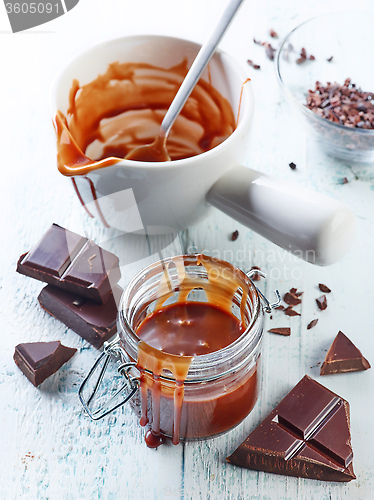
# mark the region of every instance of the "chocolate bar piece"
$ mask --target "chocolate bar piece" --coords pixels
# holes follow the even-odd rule
[[[111,294],[112,285],[118,282],[120,278],[119,261],[115,255],[101,248],[92,241],[57,225],[53,224],[39,242],[35,248],[20,257],[17,266],[17,272],[53,285],[57,287],[101,303],[106,302]]]
[[[273,333],[285,336],[290,336],[291,334],[291,329],[288,327],[281,327],[277,328],[273,328],[268,330],[269,333]]]
[[[325,295],[323,295],[315,300],[320,310],[325,310],[327,307],[327,299]]]
[[[371,366],[367,359],[363,357],[362,353],[360,351],[343,332],[339,331],[332,344],[320,369],[320,374],[323,375],[368,370]]]
[[[324,293],[331,293],[331,289],[325,285],[320,283],[319,286],[320,291]]]
[[[48,284],[40,293],[38,299],[41,306],[50,314],[62,322],[94,346],[99,349],[104,342],[113,336],[116,332],[117,306],[123,290],[117,285],[113,288],[113,292],[105,304],[99,304],[79,296],[54,287]]]
[[[24,343],[16,346],[14,356],[14,361],[27,378],[31,381],[34,386],[38,386],[45,380],[60,369],[62,365],[66,363],[75,353],[78,349],[63,346],[60,341],[55,341],[51,342],[44,342]]]
[[[284,296],[283,298],[284,302],[291,306],[295,306],[301,303],[302,301],[295,293],[287,292]]]
[[[227,460],[234,464],[252,469],[292,476],[328,481],[349,481],[356,478],[354,473],[352,464],[353,454],[350,441],[349,410],[348,402],[309,377],[305,376],[249,436]]]
[[[317,325],[318,321],[318,319],[315,319],[311,321],[307,326],[307,328],[308,330],[315,327]]]

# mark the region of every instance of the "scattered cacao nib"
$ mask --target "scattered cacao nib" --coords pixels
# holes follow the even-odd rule
[[[296,63],[298,64],[302,64],[303,63],[309,59],[310,60],[315,60],[315,56],[311,55],[310,54],[308,58],[308,56],[304,47],[303,47],[300,52],[300,55],[298,59],[296,59]]]
[[[288,327],[282,327],[278,328],[273,328],[267,331],[270,333],[278,334],[281,335],[286,336],[290,336],[291,334],[291,329]]]
[[[250,66],[257,70],[261,68],[260,65],[253,63],[253,61],[249,59],[248,58],[247,62]]]
[[[327,59],[328,62],[332,62],[333,58],[333,56],[331,56],[328,58]]]
[[[370,129],[374,129],[374,105],[373,92],[366,92],[361,90],[357,85],[352,83],[350,78],[347,78],[343,85],[336,83],[328,82],[324,85],[317,81],[315,85],[315,89],[308,91],[307,101],[306,106],[319,116],[340,124],[350,128]]]
[[[301,299],[294,293],[288,292],[284,295],[283,299],[286,304],[293,306],[300,304],[302,302]]]
[[[260,281],[261,277],[262,276],[258,273],[254,273],[252,277],[251,278],[252,281]],[[252,271],[253,270],[259,270],[259,271],[261,270],[260,267],[256,266],[252,266],[250,270]]]
[[[324,293],[330,293],[331,291],[331,289],[325,285],[320,283],[319,286],[320,291]]]
[[[314,327],[315,327],[318,322],[318,319],[315,319],[311,321],[307,326],[307,328],[308,330]]]
[[[237,239],[239,235],[239,234],[238,230],[235,230],[231,235],[230,240],[231,238],[231,242],[232,241],[238,240]]]
[[[276,31],[272,29],[271,29],[269,33],[272,38],[278,38],[278,35]]]
[[[276,51],[276,49],[272,47],[272,46],[270,43],[266,42],[264,44],[266,56],[267,56],[269,60],[274,60],[274,55]]]
[[[322,296],[316,299],[317,304],[320,310],[325,310],[327,307],[327,300],[325,295],[322,295]]]
[[[296,168],[296,164],[294,162],[290,162],[289,165],[289,167],[293,170],[297,169]]]
[[[300,316],[300,313],[297,312],[293,310],[292,306],[290,306],[285,309],[284,308],[284,313],[289,316]]]

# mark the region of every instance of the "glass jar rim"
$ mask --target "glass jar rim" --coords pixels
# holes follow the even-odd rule
[[[213,380],[221,377],[239,369],[259,352],[263,335],[262,326],[263,313],[260,296],[256,287],[248,276],[239,268],[220,259],[210,257],[200,254],[183,254],[160,260],[142,269],[128,284],[123,294],[119,305],[118,328],[121,344],[126,340],[126,345],[130,347],[132,352],[126,352],[132,359],[137,360],[137,345],[141,340],[136,334],[125,313],[129,309],[123,306],[129,304],[131,291],[137,286],[146,283],[148,274],[152,276],[158,270],[163,273],[165,266],[177,259],[182,259],[185,265],[196,266],[201,265],[201,258],[210,259],[219,264],[229,265],[239,277],[248,290],[247,302],[251,298],[253,302],[253,312],[250,317],[250,321],[245,330],[238,339],[222,349],[210,353],[193,356],[185,383]],[[174,381],[172,376],[161,375],[161,380]]]

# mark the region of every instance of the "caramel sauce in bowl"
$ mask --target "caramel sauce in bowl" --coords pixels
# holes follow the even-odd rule
[[[136,363],[140,376],[140,395],[132,400],[131,404],[140,417],[140,425],[149,427],[146,437],[147,444],[152,447],[161,444],[165,436],[170,437],[175,445],[181,440],[202,439],[224,433],[242,421],[256,403],[259,385],[259,370],[262,339],[263,313],[257,289],[244,273],[227,262],[198,254],[178,256],[151,265],[136,276],[126,289],[119,308],[118,329],[121,345],[129,360]],[[217,331],[217,310],[220,317],[221,331]]]
[[[104,225],[127,231],[129,227],[123,227],[130,196],[141,220],[139,230],[147,229],[148,234],[160,234],[182,229],[205,216],[209,205],[205,198],[208,191],[221,175],[245,157],[253,107],[253,100],[250,83],[244,84],[247,78],[244,70],[226,53],[217,51],[172,128],[166,145],[172,162],[142,162],[123,159],[136,146],[151,142],[157,134],[163,117],[200,47],[197,43],[176,38],[146,35],[113,40],[92,48],[70,62],[57,79],[53,92],[52,110],[57,139],[57,156],[59,172],[71,178],[79,199],[90,215],[99,217]]]

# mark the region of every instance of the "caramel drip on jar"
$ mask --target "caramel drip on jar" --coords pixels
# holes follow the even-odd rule
[[[140,422],[143,426],[148,423],[147,408],[147,391],[149,385],[150,387],[152,406],[152,427],[151,429],[153,436],[160,436],[160,408],[161,386],[160,376],[165,375],[165,371],[169,371],[168,376],[173,376],[175,380],[176,386],[173,390],[174,406],[174,423],[172,440],[173,444],[178,444],[180,437],[180,416],[184,393],[184,382],[187,377],[188,371],[193,358],[190,356],[178,356],[162,352],[153,348],[141,340],[138,346],[138,360],[137,365],[141,372],[140,384],[141,386],[141,418]],[[146,374],[146,370],[152,373],[152,375]],[[168,390],[163,387],[163,391]]]
[[[206,295],[208,303],[217,307],[230,314],[234,296],[240,287],[242,291],[240,305],[241,327],[244,332],[246,323],[245,308],[248,296],[248,282],[245,282],[243,274],[230,264],[202,255],[197,255],[197,264],[203,266],[207,272],[208,279],[189,275],[186,271],[183,255],[165,264],[156,293],[155,307],[153,314],[158,312],[162,314],[163,304],[170,298],[177,295],[177,303],[186,303],[190,292],[195,289],[203,289]],[[150,346],[141,339],[138,346],[138,360],[137,365],[141,373],[140,381],[141,389],[141,426],[148,424],[147,408],[148,392],[150,392],[152,407],[152,422],[151,435],[146,436],[146,441],[149,446],[155,447],[162,443],[160,424],[160,399],[164,396],[173,397],[173,416],[174,422],[172,440],[173,444],[179,444],[181,415],[184,396],[184,385],[193,357],[168,353]],[[177,276],[172,279],[169,268],[172,264],[176,266]],[[163,374],[174,379],[173,383],[166,383],[160,378]]]
[[[160,310],[167,299],[175,295],[175,289],[178,288],[178,302],[183,302],[187,301],[188,295],[192,290],[201,288],[205,292],[208,302],[219,307],[225,311],[231,313],[232,303],[233,298],[238,289],[241,288],[242,294],[240,308],[242,325],[245,325],[245,306],[248,296],[248,286],[243,281],[242,276],[235,267],[228,263],[223,261],[217,262],[214,258],[200,254],[197,258],[198,263],[206,269],[208,275],[208,279],[188,275],[185,270],[183,256],[172,260],[172,264],[176,265],[177,271],[178,281],[173,285],[167,265],[165,266],[156,295],[155,311]],[[225,286],[221,286],[224,280]]]
[[[110,64],[106,72],[91,82],[81,86],[77,80],[73,80],[69,95],[69,106],[66,116],[59,110],[56,115],[55,121],[58,155],[58,168],[64,176],[85,175],[94,170],[112,165],[120,161],[136,147],[152,143],[158,135],[161,122],[188,70],[187,59],[178,64],[167,69],[143,63],[122,63],[117,62]],[[200,79],[175,122],[168,137],[166,147],[171,160],[183,159],[200,154],[215,147],[222,142],[234,131],[236,124],[230,103],[206,80]]]

